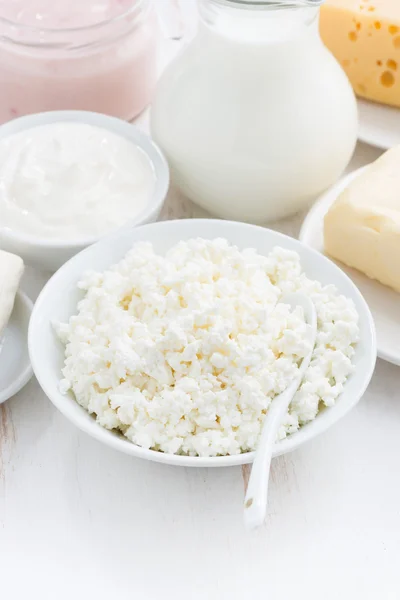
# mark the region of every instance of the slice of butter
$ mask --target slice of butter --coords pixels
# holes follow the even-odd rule
[[[396,106],[400,106],[400,0],[328,0],[321,10],[320,27],[321,36],[324,42],[341,64],[346,72],[357,95],[371,100]]]
[[[1,335],[9,320],[13,309],[15,298],[24,269],[24,264],[22,260],[19,256],[0,250],[0,335]]]
[[[324,227],[324,245],[327,254],[349,266],[357,269],[370,277],[400,292],[400,146],[388,151],[361,173],[340,195],[325,216]]]

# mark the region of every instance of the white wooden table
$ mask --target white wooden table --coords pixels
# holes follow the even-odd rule
[[[400,554],[400,369],[380,361],[368,392],[354,411],[334,428],[299,451],[273,460],[268,517],[265,526],[254,534],[245,532],[242,522],[242,504],[248,468],[190,470],[145,462],[117,453],[78,431],[51,405],[34,379],[15,397],[0,407],[0,598],[6,600],[120,599],[231,600],[255,599],[284,600],[291,598],[313,600],[398,600],[400,596],[398,577]],[[171,190],[163,218],[191,217],[197,214],[195,207]],[[34,299],[48,276],[27,271],[22,287]],[[349,170],[370,162],[380,154],[378,150],[359,144]],[[277,229],[296,236],[303,215],[276,225]]]

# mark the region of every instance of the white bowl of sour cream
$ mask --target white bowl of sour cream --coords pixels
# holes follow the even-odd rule
[[[157,220],[169,188],[169,169],[163,154],[148,136],[127,122],[101,114],[81,111],[56,111],[22,117],[0,127],[0,247],[21,256],[26,263],[45,270],[56,270],[76,253],[124,225],[137,226]]]

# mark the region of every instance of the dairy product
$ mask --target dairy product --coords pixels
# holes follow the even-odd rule
[[[0,0],[0,80],[2,85],[0,100],[0,123],[21,115],[43,111],[68,109],[91,110],[127,119],[131,119],[143,110],[150,100],[156,82],[156,57],[158,30],[155,16],[150,0],[12,0]]]
[[[19,256],[0,250],[0,337],[8,322],[12,312],[15,298],[24,269],[24,265],[22,260]]]
[[[25,26],[49,29],[76,28],[92,26],[119,16],[136,4],[133,0],[87,0],[83,2],[75,0],[34,0],[0,0],[0,13],[1,17]]]
[[[349,78],[357,95],[372,100],[400,107],[400,0],[328,0],[321,10],[320,30],[323,41],[341,63]]]
[[[37,127],[0,139],[0,227],[35,237],[68,240],[95,238],[137,216],[149,203],[154,188],[155,180],[152,164],[146,154],[132,142],[107,130],[78,122],[58,122]]]
[[[211,212],[222,217],[259,222],[277,219],[295,212],[306,205],[337,178],[349,160],[354,148],[357,134],[357,114],[354,96],[345,74],[321,42],[318,34],[316,9],[261,10],[254,5],[240,8],[238,3],[221,4],[203,0],[201,7],[204,12],[197,37],[166,70],[160,81],[152,108],[152,134],[168,158],[173,179],[189,198]]]
[[[193,239],[178,243],[163,256],[157,254],[150,243],[139,243],[116,265],[102,273],[92,272],[84,274],[79,284],[85,295],[68,323],[57,324],[56,329],[66,348],[61,391],[72,391],[78,403],[95,416],[99,424],[109,429],[119,429],[132,443],[163,452],[204,456],[235,454],[256,449],[265,416],[276,395],[283,391],[295,377],[301,360],[311,349],[310,331],[300,307],[294,310],[279,301],[284,293],[296,291],[308,295],[315,305],[318,316],[318,331],[311,363],[279,431],[281,439],[316,417],[322,405],[332,406],[342,391],[347,378],[353,369],[352,360],[359,333],[357,312],[351,300],[339,295],[333,286],[323,286],[305,276],[297,253],[276,248],[266,257],[251,249],[240,250],[223,239]]]
[[[326,252],[333,257],[400,292],[400,146],[390,150],[362,172],[341,194],[325,216],[324,236]]]

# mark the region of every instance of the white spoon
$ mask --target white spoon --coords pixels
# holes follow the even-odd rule
[[[286,390],[274,399],[267,413],[264,423],[260,441],[253,464],[244,504],[244,519],[247,529],[253,529],[260,526],[264,522],[266,514],[269,473],[273,450],[279,428],[290,404],[301,383],[305,373],[310,363],[315,344],[317,329],[317,317],[315,307],[309,298],[302,294],[288,294],[283,297],[281,302],[290,305],[294,308],[300,305],[303,309],[306,322],[311,326],[312,334],[312,348],[308,355],[304,357],[296,377]]]

